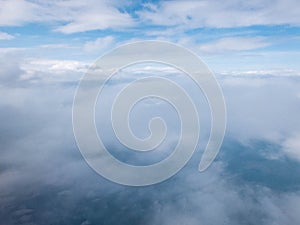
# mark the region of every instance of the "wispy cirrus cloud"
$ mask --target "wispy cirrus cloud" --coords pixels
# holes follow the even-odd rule
[[[54,30],[68,34],[93,30],[116,29],[120,30],[130,27],[138,27],[148,25],[156,25],[170,27],[178,26],[184,29],[199,28],[203,27],[218,28],[244,27],[258,25],[280,25],[285,24],[298,26],[300,23],[299,8],[297,0],[289,0],[285,1],[281,0],[271,1],[266,0],[260,1],[241,1],[237,0],[217,1],[210,1],[206,0],[196,1],[192,0],[186,1],[162,1],[158,3],[146,3],[142,7],[138,7],[132,2],[109,1],[107,0],[102,1],[90,0],[84,2],[77,0],[73,1],[67,0],[66,1],[58,0],[47,2],[39,0],[35,1],[21,0],[14,0],[8,1],[2,0],[0,6],[0,26],[17,26],[32,22],[50,22]]]
[[[119,11],[118,8],[113,5],[108,1],[95,1],[91,0],[88,4],[84,3],[80,4],[81,1],[78,1],[74,8],[73,2],[69,2],[70,5],[62,4],[63,8],[65,5],[66,12],[69,13],[70,17],[63,20],[67,23],[64,25],[60,25],[53,30],[65,33],[71,33],[82,32],[92,30],[117,29],[132,27],[135,23],[132,17],[128,13]]]
[[[82,32],[92,30],[99,30],[108,29],[129,27],[134,25],[134,21],[128,13],[122,12],[118,9],[118,5],[116,1],[99,1],[91,0],[83,2],[78,0],[72,1],[68,0],[64,1],[59,0],[48,2],[38,0],[33,2],[24,0],[17,0],[7,1],[1,1],[0,10],[0,26],[20,26],[30,22],[49,23],[54,23],[54,30],[60,32],[69,34],[70,33]]]
[[[271,45],[262,37],[228,37],[220,39],[219,40],[204,44],[200,46],[200,50],[204,52],[213,53],[217,53],[229,51],[236,51],[251,50],[260,48],[265,47]]]
[[[296,0],[282,1],[284,0],[270,1],[266,0],[262,1],[240,1],[236,0],[218,1],[209,1],[205,0],[201,1],[192,1],[163,1],[158,4],[145,4],[145,8],[138,12],[139,17],[146,22],[157,25],[172,26],[182,26],[188,29],[192,28],[207,27],[223,28],[238,27],[258,25],[272,25],[285,24],[298,25],[300,24],[299,5]]]
[[[9,40],[14,39],[14,36],[5,32],[0,32],[0,40]]]

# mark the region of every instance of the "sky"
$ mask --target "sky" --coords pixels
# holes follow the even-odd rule
[[[256,73],[263,74],[272,72],[279,73],[283,71],[292,75],[299,75],[299,66],[298,62],[299,52],[299,7],[296,0],[282,1],[253,1],[249,2],[237,1],[144,1],[97,1],[89,0],[85,2],[79,1],[28,1],[13,0],[1,2],[0,32],[0,46],[2,52],[21,51],[30,59],[28,63],[35,67],[36,60],[42,61],[45,67],[57,67],[59,63],[55,60],[68,60],[69,64],[62,64],[68,68],[80,69],[81,64],[89,63],[110,49],[124,43],[140,40],[165,40],[177,43],[192,50],[205,60],[215,72],[224,73],[235,71],[246,73]]]
[[[32,0],[0,0],[0,215],[0,225],[69,224],[79,225],[120,224],[169,224],[208,225],[212,224],[249,225],[255,224],[272,225],[300,224],[300,63],[300,6],[296,0],[263,0],[243,1],[239,0],[211,1],[175,1],[56,0],[52,1]],[[154,63],[127,67],[115,74],[107,84],[95,107],[97,130],[107,147],[116,158],[131,164],[144,165],[159,161],[170,155],[179,137],[180,125],[177,114],[171,106],[164,101],[151,99],[136,106],[131,112],[130,121],[134,133],[143,138],[149,136],[148,123],[153,117],[161,116],[169,129],[166,138],[155,151],[141,155],[123,146],[116,138],[109,117],[112,104],[119,91],[134,80],[151,76],[161,76],[169,79],[184,88],[194,102],[199,113],[200,131],[199,143],[193,156],[184,168],[171,178],[161,183],[144,187],[129,187],[113,183],[95,173],[84,160],[76,144],[72,124],[72,108],[74,96],[80,80],[98,58],[120,45],[144,40],[158,40],[171,42],[188,49],[196,54],[213,72],[223,92],[227,111],[227,126],[223,144],[217,157],[209,169],[201,173],[196,169],[208,139],[211,126],[210,110],[204,95],[185,74],[171,67]]]

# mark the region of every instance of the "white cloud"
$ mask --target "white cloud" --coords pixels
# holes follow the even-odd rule
[[[172,36],[177,35],[180,33],[182,33],[182,30],[178,28],[168,28],[166,29],[149,30],[147,30],[145,31],[145,35],[150,36],[159,36],[168,37]]]
[[[138,23],[131,14],[122,9],[125,4],[135,4],[112,0],[114,1],[104,0],[100,1],[92,0],[83,1],[77,0],[63,0],[47,1],[37,0],[33,1],[25,0],[9,0],[11,1],[0,0],[0,26],[12,26],[21,25],[30,22],[50,22],[54,26],[54,30],[65,33],[71,33],[82,32],[92,30],[115,29],[122,29],[135,26],[152,24],[170,27],[179,27],[183,29],[202,27],[214,27],[218,28],[239,27],[257,25],[276,25],[281,24],[300,25],[299,6],[297,0],[281,0],[273,1],[265,0],[261,1],[257,0],[253,1],[229,0],[223,1],[219,0],[215,1],[204,0],[198,1],[193,0],[185,1],[162,1],[156,4],[146,3],[143,9],[135,12],[138,17],[140,23]],[[167,34],[172,31],[166,31]]]
[[[146,4],[144,9],[138,12],[140,18],[152,24],[171,26],[182,26],[186,28],[207,27],[225,28],[232,27],[259,25],[266,25],[287,24],[300,25],[299,6],[297,0],[283,0],[271,1],[267,0],[259,1],[242,1],[238,0],[214,1],[205,0],[199,1],[192,0],[188,1],[182,1],[161,1],[158,5],[150,4]]]
[[[14,36],[4,32],[0,32],[0,40],[10,40],[14,38]]]
[[[227,70],[219,72],[218,74],[226,76],[237,77],[261,78],[272,77],[300,77],[300,71],[293,69],[286,69],[283,68],[279,69],[262,69],[242,70]]]
[[[300,133],[299,133],[287,139],[283,144],[283,148],[285,152],[287,155],[300,161]]]
[[[250,50],[265,47],[269,45],[270,44],[266,42],[264,38],[260,37],[226,37],[210,43],[204,44],[200,46],[200,50],[204,52],[212,53],[228,51],[235,51]]]
[[[270,141],[281,145],[285,140],[287,136],[291,136],[295,133],[299,133],[300,122],[299,117],[299,98],[295,97],[299,90],[299,79],[295,79],[288,77],[280,77],[266,78],[262,79],[259,77],[252,78],[251,76],[230,77],[223,76],[220,82],[225,98],[228,118],[227,122],[227,135],[243,141],[262,139]],[[287,142],[286,146],[294,146],[293,142]]]
[[[204,173],[198,173],[196,163],[191,162],[173,178],[156,186],[135,189],[114,185],[93,173],[85,163],[75,145],[71,121],[72,101],[76,87],[60,86],[57,81],[54,85],[38,85],[26,88],[4,88],[0,89],[2,95],[0,120],[2,133],[0,159],[2,167],[0,191],[3,197],[0,201],[5,213],[10,217],[16,216],[16,223],[25,217],[17,216],[22,207],[35,206],[30,208],[35,212],[28,222],[40,224],[34,215],[41,215],[40,220],[48,219],[54,224],[60,221],[74,221],[74,206],[84,201],[92,210],[88,212],[91,217],[81,219],[90,221],[94,214],[103,221],[117,224],[121,218],[125,223],[133,218],[129,211],[141,218],[150,218],[148,222],[152,224],[199,224],[199,220],[204,224],[219,224],[224,223],[233,225],[246,223],[251,224],[261,223],[270,224],[299,224],[299,193],[272,192],[260,183],[241,180],[243,175],[253,174],[258,177],[262,173],[273,169],[263,162],[255,161],[255,167],[247,163],[248,154],[243,158],[239,158],[241,164],[250,165],[245,173],[239,163],[227,177],[227,171],[217,162]],[[286,133],[298,127],[299,99],[295,101],[290,97],[299,92],[299,82],[269,79],[262,88],[253,88],[249,83],[253,80],[244,80],[244,85],[240,87],[227,86],[222,83],[228,104],[229,130],[235,129],[233,137],[238,138],[243,134],[247,137],[262,138],[271,131],[282,131]],[[66,77],[70,79],[78,69],[85,68],[84,63],[70,60],[66,61],[36,58],[23,63],[22,68],[34,71],[42,78],[51,80],[62,77],[61,71],[67,71]],[[19,59],[13,65],[11,58],[3,58],[3,64],[12,63],[5,73],[10,78],[15,73],[17,78],[24,73],[21,68],[15,70],[19,64]],[[277,180],[278,170],[282,177],[288,174],[279,167],[265,182]],[[113,221],[109,212],[118,210],[120,205],[130,209],[121,212]],[[54,206],[62,200],[66,199],[60,214]],[[40,196],[54,196],[50,204]],[[86,207],[77,209],[80,215],[86,213]],[[149,66],[143,69],[150,71],[156,68]],[[2,221],[6,224],[14,224],[4,218]],[[230,148],[239,148],[240,146],[230,145]],[[100,214],[98,208],[106,209]],[[31,202],[40,202],[36,206]],[[197,154],[194,158],[198,163]],[[203,117],[203,107],[200,113]],[[234,207],[227,207],[230,203]],[[49,208],[56,209],[49,212]]]
[[[20,25],[24,23],[36,20],[35,12],[38,8],[38,6],[37,5],[27,1],[23,0],[12,0],[8,1],[4,0],[0,0],[0,26],[9,26]]]
[[[0,54],[14,53],[19,52],[19,53],[22,52],[26,51],[28,49],[26,48],[0,48]]]
[[[63,82],[78,81],[83,74],[88,70],[89,63],[81,61],[71,60],[62,60],[44,59],[40,59],[33,58],[29,59],[24,59],[20,66],[20,67],[24,73],[20,77],[20,81],[26,81],[32,83],[52,83]]]
[[[54,71],[77,71],[84,72],[88,64],[83,62],[72,60],[61,60],[41,59],[32,59],[27,61],[25,65],[29,66],[26,68],[40,68],[41,70],[53,72]]]
[[[129,27],[134,24],[132,19],[130,15],[126,13],[121,13],[115,8],[109,6],[105,4],[99,4],[99,2],[94,4],[88,5],[90,4],[85,4],[80,10],[76,9],[66,10],[71,13],[75,13],[72,18],[69,19],[66,25],[59,26],[56,30],[65,33],[69,33],[82,32],[90,30],[101,30],[111,28],[120,28]],[[89,5],[89,7],[86,6]]]
[[[38,48],[47,49],[54,49],[69,48],[76,48],[68,44],[44,44],[37,47],[40,47]]]
[[[20,78],[25,71],[20,68],[20,64],[22,61],[22,56],[21,58],[22,53],[20,51],[10,50],[12,49],[5,51],[1,51],[3,49],[0,49],[0,84],[1,87],[5,86],[9,86],[13,85],[17,82],[18,82]]]
[[[130,15],[119,11],[118,8],[118,4],[114,1],[98,1],[94,0],[82,1],[77,0],[73,1],[68,0],[64,1],[59,0],[48,2],[39,0],[32,2],[21,0],[15,0],[7,1],[3,0],[0,5],[0,26],[15,26],[30,22],[63,22],[64,25],[60,25],[54,29],[64,33],[70,33],[81,32],[91,30],[101,30],[109,28],[120,28],[133,26],[134,22]]]
[[[98,38],[94,41],[89,41],[84,44],[84,50],[87,52],[97,52],[102,51],[106,49],[112,45],[115,41],[114,37],[112,36],[105,36],[107,37]]]

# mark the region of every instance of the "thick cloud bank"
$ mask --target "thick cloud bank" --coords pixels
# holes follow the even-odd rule
[[[228,127],[224,143],[218,158],[206,172],[198,173],[197,168],[206,137],[204,134],[198,149],[189,163],[180,172],[170,179],[157,185],[137,188],[121,186],[110,182],[99,176],[86,164],[76,146],[72,131],[71,116],[73,96],[76,91],[77,79],[63,80],[66,74],[62,74],[58,83],[45,80],[41,71],[28,77],[28,72],[21,68],[18,60],[5,64],[2,59],[1,75],[0,130],[0,225],[28,224],[77,224],[81,225],[104,224],[187,224],[191,225],[228,224],[271,224],[275,225],[296,224],[300,222],[299,210],[300,206],[300,178],[299,145],[300,124],[299,120],[300,106],[299,90],[300,80],[296,77],[273,76],[259,77],[244,76],[246,77],[217,76],[223,90],[227,104],[228,116]],[[99,130],[107,129],[106,142],[114,153],[124,159],[121,147],[111,135],[109,129],[100,127]],[[109,84],[112,90],[127,82],[120,80]],[[191,87],[191,94],[197,99],[203,98],[194,93]],[[165,146],[173,146],[172,136]],[[209,131],[209,126],[204,124],[203,133]],[[185,83],[179,75],[176,81]],[[138,126],[134,129],[139,130],[143,128]],[[174,134],[177,128],[174,124]],[[161,157],[153,156],[157,160]]]

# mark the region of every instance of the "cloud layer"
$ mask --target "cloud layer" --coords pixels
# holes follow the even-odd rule
[[[77,78],[71,82],[64,80],[53,82],[43,82],[44,75],[55,76],[55,70],[30,68],[39,75],[38,83],[19,81],[20,74],[28,73],[16,63],[10,67],[1,67],[1,74],[15,74],[14,85],[8,80],[2,84],[1,94],[5,94],[6,98],[1,99],[1,131],[0,184],[1,202],[0,213],[1,219],[0,224],[105,224],[199,224],[276,224],[280,225],[299,222],[300,218],[297,212],[300,200],[299,188],[300,180],[300,166],[297,155],[291,153],[297,151],[296,136],[292,136],[300,130],[296,120],[300,111],[298,93],[299,79],[281,78],[260,78],[223,76],[220,80],[226,98],[229,118],[228,123],[228,132],[220,155],[211,168],[204,173],[197,172],[197,165],[202,152],[200,147],[186,167],[171,179],[158,185],[140,188],[135,188],[116,185],[98,176],[85,163],[76,146],[72,131],[71,116],[72,101],[75,90]],[[109,91],[115,91],[127,83],[120,74],[119,82],[111,82]],[[198,100],[198,95],[180,75],[173,78],[186,86]],[[117,155],[125,150],[114,142],[110,146]],[[142,72],[142,68],[130,69],[131,78],[137,77]],[[68,66],[58,69],[72,77]],[[146,68],[147,73],[163,71],[151,67]],[[136,121],[147,120],[145,113],[143,118],[135,117]],[[141,106],[140,110],[147,106],[147,111],[152,103],[148,102],[145,106]],[[166,70],[169,76],[174,75],[174,70]],[[48,66],[55,62],[37,63]],[[136,124],[138,130],[143,130],[144,126]],[[209,131],[208,127],[202,126],[203,132]],[[108,130],[105,124],[100,130]],[[108,135],[109,132],[104,131],[100,133]],[[108,97],[113,93],[107,92]],[[200,146],[206,146],[201,142]]]

